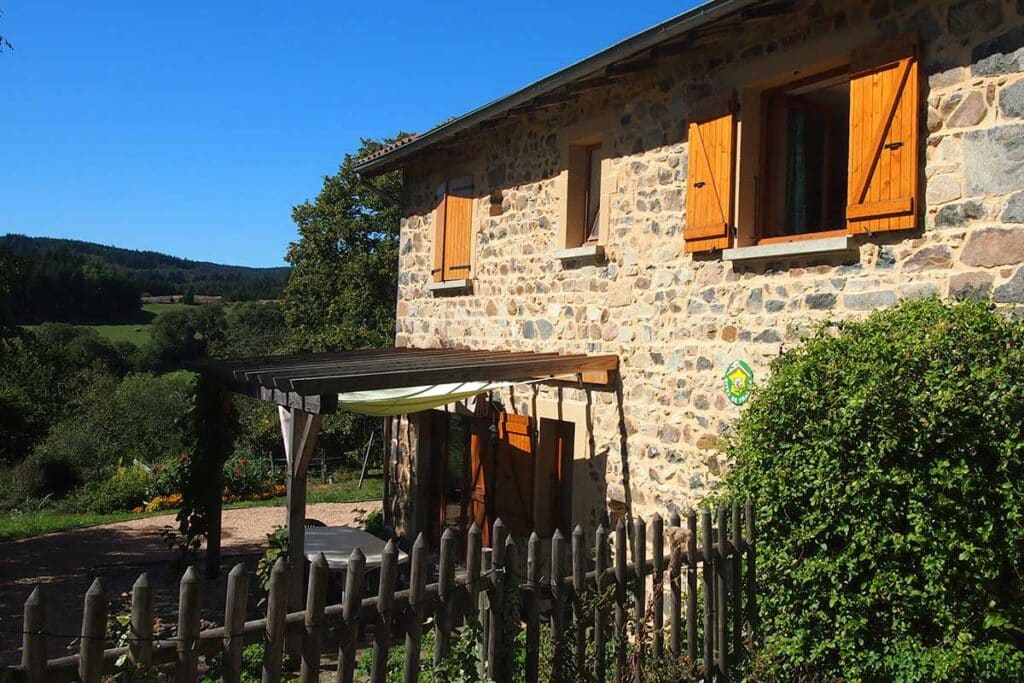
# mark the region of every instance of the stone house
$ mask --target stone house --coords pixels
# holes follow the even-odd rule
[[[405,534],[513,516],[513,531],[536,526],[542,531],[630,511],[641,515],[684,509],[708,494],[726,468],[720,440],[738,414],[748,367],[756,383],[768,374],[770,361],[822,320],[858,316],[914,297],[984,297],[1013,309],[1024,297],[1024,3],[1014,0],[713,0],[421,136],[412,136],[358,162],[364,178],[396,169],[405,171],[395,345],[617,354],[621,371],[614,377],[571,377],[503,389],[491,397],[414,415],[400,422],[387,514]],[[726,392],[726,373],[732,373],[734,396]]]

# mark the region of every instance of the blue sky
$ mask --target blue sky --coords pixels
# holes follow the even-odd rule
[[[334,172],[346,152],[355,151],[360,137],[383,137],[400,130],[421,131],[516,89],[696,4],[635,0],[631,2],[524,0],[518,2],[416,1],[188,2],[0,0],[0,31],[15,47],[0,54],[0,232],[67,237],[226,263],[259,266],[281,265],[288,243],[296,237],[290,207],[317,193],[323,175]]]

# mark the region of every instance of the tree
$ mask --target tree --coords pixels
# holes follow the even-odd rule
[[[151,327],[149,344],[143,351],[143,367],[147,369],[180,369],[186,362],[206,357],[211,349],[216,348],[224,342],[227,324],[223,307],[218,304],[206,304],[183,310],[173,311],[157,318]]]
[[[17,276],[16,264],[14,258],[0,249],[0,350],[4,345],[6,340],[13,336],[17,329],[15,325],[13,307],[11,299],[14,282]]]
[[[210,349],[211,355],[221,358],[242,358],[272,355],[283,352],[287,343],[287,329],[281,304],[272,301],[263,303],[253,302],[236,303],[226,308],[226,330],[223,342]]]
[[[291,345],[294,349],[313,351],[353,349],[392,345],[394,335],[400,208],[396,198],[400,195],[402,178],[398,171],[373,179],[374,189],[357,178],[353,168],[356,160],[406,135],[401,134],[382,142],[363,140],[357,155],[346,155],[337,174],[325,177],[321,190],[313,202],[307,201],[293,209],[293,219],[298,227],[299,239],[290,245],[286,259],[294,266],[284,296],[284,312],[289,328]]]
[[[757,507],[758,600],[766,639],[754,675],[755,680],[1024,680],[1024,495],[1024,401],[1024,327],[978,301],[948,306],[935,299],[907,303],[861,321],[826,326],[803,345],[781,356],[737,423],[728,452],[735,462],[726,478],[728,495],[753,498]]]

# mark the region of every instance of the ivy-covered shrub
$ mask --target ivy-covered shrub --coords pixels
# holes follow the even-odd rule
[[[750,496],[757,502],[759,583],[764,642],[755,670],[764,680],[841,677],[847,680],[1023,680],[1024,672],[1024,327],[980,303],[946,305],[935,299],[908,303],[858,321],[825,326],[804,344],[780,357],[735,427],[728,451],[733,461],[726,483],[727,495]]]

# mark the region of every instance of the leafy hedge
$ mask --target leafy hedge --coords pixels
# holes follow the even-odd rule
[[[1024,387],[1024,327],[980,303],[944,304],[935,299],[908,303],[860,321],[825,325],[804,345],[783,355],[736,425],[729,449],[733,465],[725,483],[728,495],[755,498],[758,511],[761,608],[765,641],[754,670],[765,679],[842,677],[848,680],[1024,680]]]

